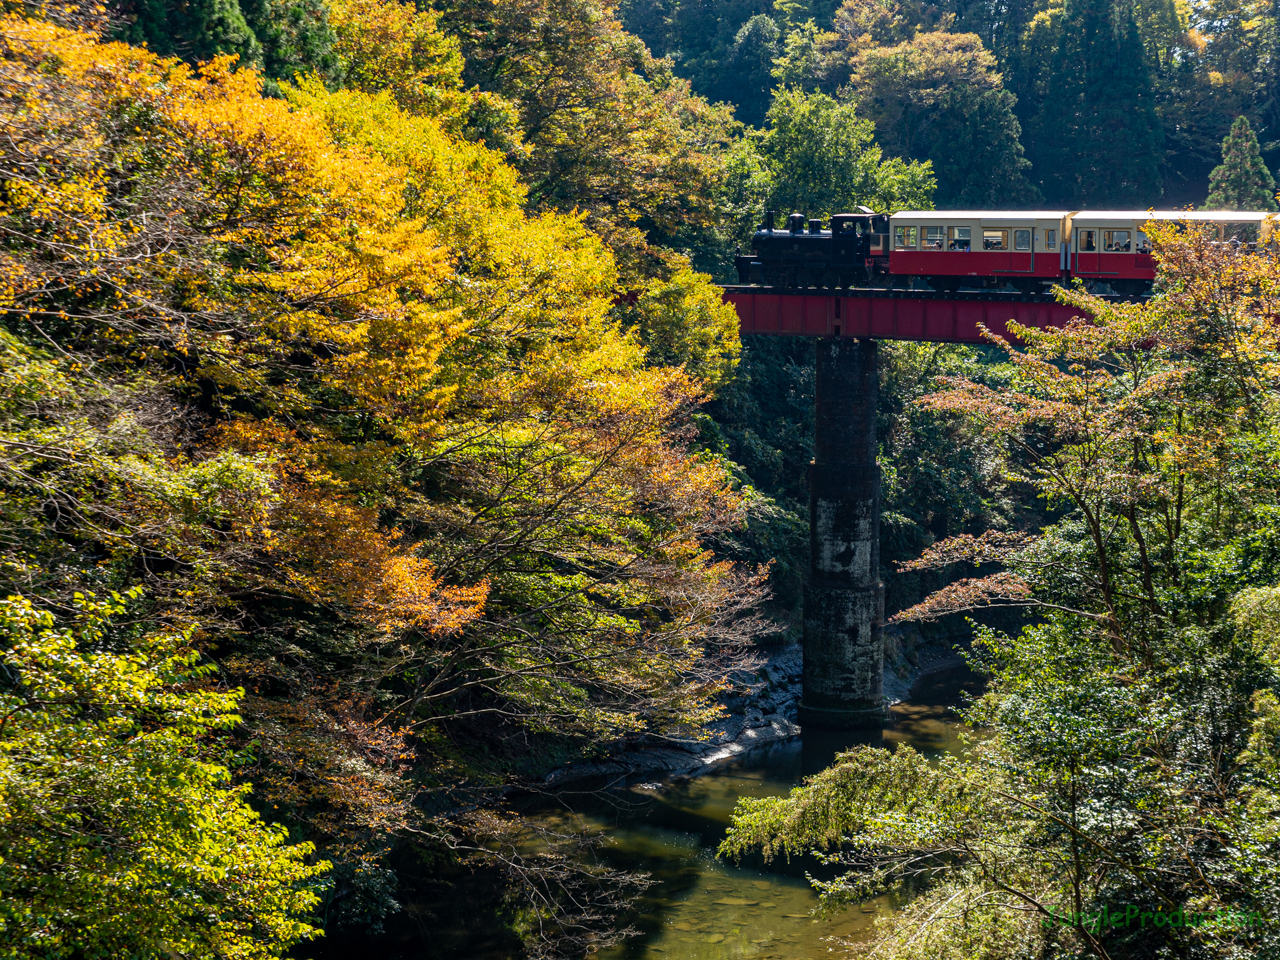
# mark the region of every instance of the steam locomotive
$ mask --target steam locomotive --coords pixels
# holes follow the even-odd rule
[[[1009,291],[1033,296],[1079,276],[1094,292],[1138,297],[1150,292],[1156,268],[1144,227],[1150,221],[1189,222],[1216,233],[1217,241],[1250,248],[1270,242],[1277,215],[1264,212],[1224,211],[905,211],[888,216],[860,206],[858,212],[833,215],[826,230],[820,221],[793,212],[782,229],[775,229],[775,213],[770,211],[753,238],[752,253],[734,258],[740,284],[778,288],[866,288],[928,290],[949,294],[964,290]]]

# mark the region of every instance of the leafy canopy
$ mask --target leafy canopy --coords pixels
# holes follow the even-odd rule
[[[248,804],[249,786],[231,786],[228,768],[205,758],[201,740],[240,721],[235,711],[240,692],[220,693],[204,685],[212,670],[181,634],[147,634],[121,623],[125,612],[140,599],[137,591],[103,602],[77,596],[75,626],[63,627],[20,597],[0,601],[0,651],[7,677],[0,705],[0,955],[18,957],[74,957],[161,956],[170,953],[242,958],[274,958],[297,942],[319,934],[306,917],[318,900],[316,880],[330,865],[310,860],[311,843],[289,843],[286,829],[264,823]]]

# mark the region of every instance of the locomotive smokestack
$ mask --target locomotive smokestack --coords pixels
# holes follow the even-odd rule
[[[822,220],[820,219],[812,218],[808,220],[808,232],[811,234],[818,234],[821,232],[822,224]]]
[[[765,220],[763,225],[763,229],[770,232],[774,231],[775,225],[775,211],[769,209],[765,214]]]

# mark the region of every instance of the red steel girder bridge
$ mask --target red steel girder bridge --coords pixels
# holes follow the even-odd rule
[[[1038,328],[1061,326],[1082,312],[1078,308],[1063,305],[1043,295],[986,292],[936,293],[929,291],[860,289],[779,291],[775,289],[749,286],[724,286],[724,299],[736,307],[742,333],[810,337],[843,337],[985,344],[979,324],[1002,336],[1007,336],[1007,324],[1011,319],[1024,326]],[[1108,296],[1107,301],[1133,301],[1139,298]]]

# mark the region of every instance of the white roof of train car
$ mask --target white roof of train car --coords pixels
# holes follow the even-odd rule
[[[919,220],[936,219],[951,220],[1055,220],[1070,215],[1077,220],[1145,221],[1149,220],[1176,221],[1245,222],[1262,220],[1280,215],[1263,211],[1204,210],[1198,211],[1118,210],[1077,211],[1061,210],[994,211],[957,210],[907,210],[893,214],[890,219]]]
[[[902,211],[892,215],[890,219],[900,218],[917,220],[932,219],[959,220],[1057,220],[1069,215],[1072,211],[980,211],[958,210],[915,210],[913,211]]]

